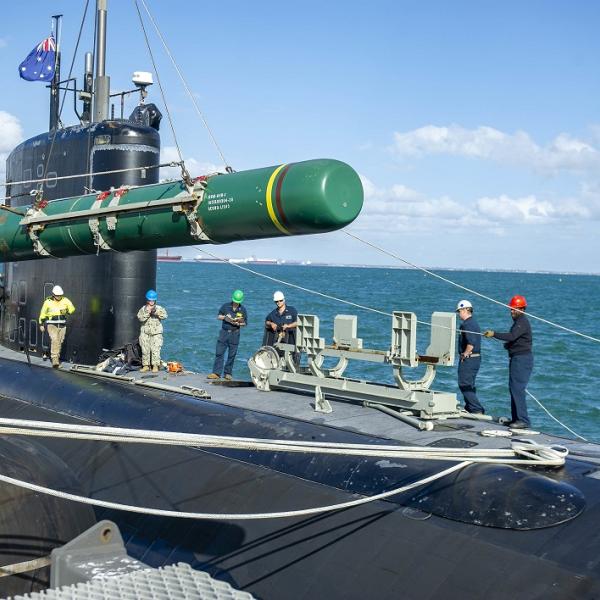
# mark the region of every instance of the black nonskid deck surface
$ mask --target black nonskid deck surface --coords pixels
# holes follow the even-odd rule
[[[560,471],[544,469],[532,475],[558,486],[575,484],[584,501],[581,515],[558,525],[530,531],[478,526],[468,522],[469,503],[476,507],[482,495],[495,494],[512,510],[510,502],[526,503],[533,495],[524,476],[511,488],[508,479],[496,484],[492,470],[473,480],[484,482],[481,486],[446,486],[443,508],[452,514],[441,515],[408,501],[377,502],[352,509],[293,519],[253,521],[194,521],[99,510],[97,516],[117,520],[131,554],[155,567],[181,559],[261,598],[412,598],[416,599],[469,598],[600,598],[600,533],[596,532],[600,514],[600,483],[595,476],[600,454],[598,446],[540,434],[534,438],[541,443],[561,443],[586,460],[572,460]],[[43,371],[43,397],[27,402],[17,399],[24,381],[46,363],[33,356],[34,369],[26,366],[26,356],[0,349],[0,377],[10,370],[12,377],[1,382],[7,398],[0,404],[0,415],[72,422],[96,422],[119,426],[241,435],[259,431],[261,437],[314,436],[330,441],[395,441],[401,444],[498,448],[509,447],[509,439],[480,436],[482,429],[506,429],[496,423],[453,418],[439,423],[434,431],[419,431],[381,412],[346,402],[334,401],[332,414],[315,413],[311,396],[279,392],[260,392],[250,386],[212,384],[199,374],[130,374],[158,384],[204,388],[212,398],[205,400],[67,372],[69,364],[56,371]],[[356,494],[370,495],[412,477],[403,464],[374,469],[373,462],[364,461],[348,475],[344,461],[322,461],[320,473],[311,457],[282,460],[230,451],[206,452],[195,449],[106,444],[73,446],[71,441],[43,441],[44,447],[62,457],[80,479],[83,494],[178,510],[199,510],[219,512],[258,512],[328,505],[348,500]],[[441,469],[439,464],[418,467],[420,474]],[[76,386],[89,388],[89,397]],[[514,469],[504,467],[501,478]],[[464,506],[467,515],[454,514]]]

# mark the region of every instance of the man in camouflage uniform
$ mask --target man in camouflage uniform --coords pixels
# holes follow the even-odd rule
[[[138,312],[137,317],[142,324],[140,332],[139,341],[142,351],[142,372],[146,372],[150,370],[150,364],[153,372],[158,372],[161,363],[160,352],[163,342],[163,329],[162,320],[167,319],[167,311],[156,303],[157,299],[157,293],[153,290],[149,290],[146,294],[146,303]]]

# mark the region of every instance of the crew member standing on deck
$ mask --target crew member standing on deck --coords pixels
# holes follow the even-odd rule
[[[52,295],[47,298],[42,306],[39,317],[39,325],[42,333],[46,325],[51,342],[51,359],[53,368],[58,368],[60,364],[60,358],[61,348],[65,338],[66,332],[67,316],[75,312],[75,308],[71,301],[64,295],[64,291],[60,285],[55,285],[52,290]]]
[[[161,306],[157,305],[157,292],[154,290],[149,290],[146,294],[146,304],[138,311],[137,316],[138,320],[142,323],[139,337],[139,341],[142,351],[142,372],[148,372],[152,366],[152,372],[158,372],[161,364],[160,354],[163,343],[163,326],[162,321],[167,318],[167,311]]]
[[[220,379],[222,371],[226,380],[232,380],[233,367],[239,344],[241,327],[247,326],[247,313],[246,309],[242,304],[244,297],[242,290],[237,289],[232,294],[231,301],[222,305],[217,316],[218,319],[222,321],[222,325],[217,342],[215,359],[213,367],[213,372],[206,377],[209,379]],[[227,350],[227,360],[225,363],[225,353]]]
[[[505,342],[504,346],[509,355],[509,386],[511,398],[511,405],[512,421],[505,425],[516,430],[530,427],[530,421],[527,410],[526,397],[526,390],[533,368],[532,337],[531,326],[525,314],[527,303],[525,297],[516,294],[509,302],[509,306],[513,323],[510,332],[500,333],[490,330],[484,332],[485,337],[493,337]]]
[[[284,294],[280,291],[276,291],[273,296],[273,300],[276,306],[267,316],[265,323],[266,332],[264,341],[264,345],[273,345],[278,341],[289,344],[295,344],[296,340],[297,317],[298,315],[297,311],[294,307],[286,305]]]
[[[473,316],[473,305],[467,300],[461,300],[457,306],[456,311],[462,322],[460,326],[459,347],[458,384],[464,398],[466,411],[473,414],[484,414],[484,409],[477,396],[475,382],[477,374],[480,368],[481,360],[480,352],[481,346],[481,338],[479,325]]]

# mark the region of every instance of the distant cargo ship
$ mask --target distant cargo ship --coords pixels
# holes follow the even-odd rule
[[[253,256],[245,258],[229,258],[217,259],[203,256],[202,254],[193,259],[198,262],[213,263],[227,262],[237,264],[267,265],[276,265],[281,263],[278,259],[270,258],[258,258]]]
[[[170,255],[168,250],[167,249],[164,255],[158,255],[157,257],[157,261],[162,262],[177,262],[182,260],[182,256],[180,255]]]
[[[228,259],[222,259],[206,257],[200,256],[198,256],[194,258],[195,263],[196,262],[207,263],[219,263],[228,262]]]
[[[268,258],[264,258],[250,257],[246,259],[243,259],[239,262],[243,262],[247,264],[262,265],[278,265],[278,259]]]

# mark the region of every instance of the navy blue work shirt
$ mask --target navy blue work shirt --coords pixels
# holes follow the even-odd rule
[[[481,341],[480,328],[475,318],[472,316],[462,322],[460,326],[459,349],[459,353],[463,353],[466,349],[467,345],[472,345],[473,347],[472,353],[479,354],[481,350]]]
[[[240,303],[234,311],[233,301],[223,304],[219,310],[219,315],[223,315],[232,319],[239,317],[243,318],[245,324],[248,323],[247,311],[243,305]],[[240,325],[238,324],[230,323],[226,318],[222,322],[222,329],[227,330],[240,330]]]
[[[284,311],[280,314],[277,307],[267,315],[266,320],[276,324],[279,327],[285,324],[289,325],[296,322],[298,313],[294,307],[286,305]],[[296,329],[294,328],[288,332],[288,336],[287,343],[295,343]]]
[[[493,337],[505,342],[504,347],[508,352],[509,356],[513,356],[521,354],[527,354],[532,352],[532,333],[531,326],[525,315],[521,313],[514,320],[510,332],[504,333],[495,332]]]

